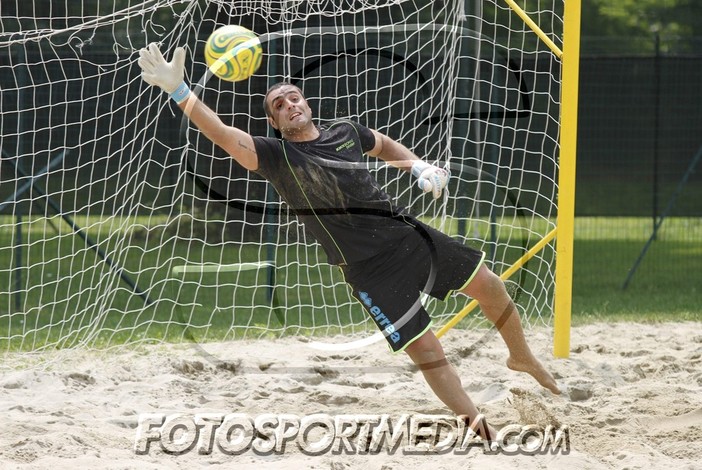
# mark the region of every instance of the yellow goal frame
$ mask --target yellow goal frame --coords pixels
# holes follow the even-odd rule
[[[504,0],[510,7],[551,50],[562,61],[561,78],[561,101],[558,185],[558,210],[556,227],[504,272],[499,276],[505,281],[556,237],[556,256],[554,302],[554,329],[553,352],[555,357],[564,358],[569,357],[571,320],[575,190],[575,183],[579,78],[579,64],[581,5],[581,0],[564,0],[563,51],[554,43],[514,0]],[[438,337],[443,335],[469,313],[478,306],[476,301],[472,301],[437,332]]]

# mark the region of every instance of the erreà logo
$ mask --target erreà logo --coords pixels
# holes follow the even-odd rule
[[[359,292],[359,296],[361,300],[367,307],[371,307],[372,305],[372,300],[368,295],[366,292]]]
[[[392,341],[396,343],[401,340],[401,336],[392,323],[382,311],[379,306],[373,304],[372,300],[365,291],[359,291],[358,295],[360,299],[368,308],[376,323],[379,327],[384,329],[385,335]]]

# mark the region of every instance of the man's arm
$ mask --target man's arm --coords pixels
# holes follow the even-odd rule
[[[414,153],[402,144],[394,140],[375,130],[371,130],[375,138],[375,146],[367,154],[381,159],[389,164],[405,171],[410,172],[413,164],[420,160]]]
[[[185,52],[183,48],[177,48],[171,62],[166,62],[156,44],[152,43],[146,48],[140,50],[140,56],[138,63],[142,70],[142,78],[148,83],[159,87],[170,95],[184,113],[200,130],[209,139],[224,150],[246,169],[251,170],[258,170],[258,160],[252,136],[241,130],[224,124],[214,111],[207,106],[192,93],[184,81],[184,70]]]
[[[436,199],[440,197],[443,190],[448,183],[450,173],[446,170],[425,162],[420,159],[410,150],[402,144],[375,130],[371,130],[375,138],[375,145],[367,154],[381,159],[391,165],[409,172],[417,178],[419,187],[425,192],[432,192],[434,198]]]
[[[246,169],[253,171],[258,169],[258,158],[256,153],[253,139],[251,135],[237,128],[224,124],[215,112],[191,92],[184,101],[177,105],[207,138],[224,150]]]

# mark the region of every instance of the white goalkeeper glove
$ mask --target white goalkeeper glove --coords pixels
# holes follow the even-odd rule
[[[181,47],[176,48],[171,62],[166,62],[156,43],[151,43],[147,47],[140,50],[139,55],[138,64],[142,70],[141,76],[144,81],[153,86],[157,86],[166,92],[178,103],[184,101],[187,97],[190,91],[187,85],[184,81],[185,57],[185,50]]]
[[[425,192],[432,192],[434,199],[438,199],[441,195],[443,190],[447,186],[450,176],[450,172],[442,168],[430,164],[420,160],[414,162],[411,168],[412,175],[416,177],[420,188]]]

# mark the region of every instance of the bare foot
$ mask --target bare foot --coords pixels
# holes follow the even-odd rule
[[[470,427],[473,431],[477,435],[482,439],[491,442],[496,441],[498,436],[497,431],[494,427],[490,425],[481,413],[481,421],[471,423],[467,417],[463,416],[466,426]]]
[[[513,370],[521,372],[526,372],[539,382],[542,386],[548,389],[553,393],[557,395],[561,393],[553,377],[536,358],[532,357],[525,361],[518,361],[510,356],[506,361],[507,367]]]
[[[484,438],[490,442],[496,441],[498,435],[496,429],[492,426],[486,423],[487,425],[487,433],[489,435]]]

